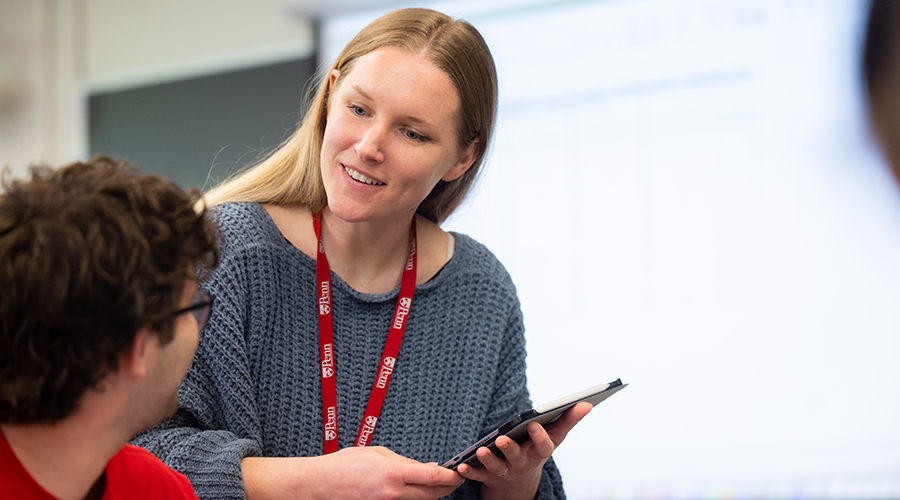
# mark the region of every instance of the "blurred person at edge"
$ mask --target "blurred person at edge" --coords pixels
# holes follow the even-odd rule
[[[455,471],[438,466],[515,415],[532,408],[526,384],[524,324],[515,288],[506,270],[484,246],[463,234],[444,232],[439,225],[460,204],[473,181],[492,137],[497,105],[497,74],[489,48],[474,26],[428,9],[401,9],[373,21],[349,42],[318,86],[307,115],[294,135],[267,159],[207,194],[222,235],[222,262],[206,286],[218,297],[208,327],[202,332],[197,357],[181,388],[182,403],[175,417],[134,439],[191,479],[199,497],[206,499],[393,498],[564,499],[561,477],[550,455],[570,430],[592,407],[587,403],[576,405],[552,426],[530,425],[530,439],[521,445],[504,436],[497,439],[502,458],[481,447],[477,454],[484,467],[461,466]]]
[[[871,0],[867,19],[862,61],[863,78],[867,93],[870,120],[876,137],[879,142],[892,169],[895,179],[900,180],[900,4],[895,0]]]
[[[140,176],[134,166],[99,156],[84,163],[74,163],[61,168],[31,167],[29,180],[9,180],[5,171],[0,204],[0,403],[0,499],[197,499],[190,482],[144,449],[126,444],[135,434],[172,415],[177,408],[177,389],[195,354],[200,329],[208,316],[211,300],[199,287],[194,268],[210,268],[218,261],[214,225],[193,207],[201,194],[185,192],[169,180],[154,176]]]

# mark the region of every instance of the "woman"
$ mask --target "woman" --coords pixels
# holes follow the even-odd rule
[[[299,130],[273,157],[209,193],[224,240],[220,265],[207,285],[217,301],[193,366],[180,391],[180,410],[173,419],[135,439],[191,478],[200,498],[359,498],[363,497],[430,498],[451,494],[461,498],[551,498],[563,496],[560,477],[549,455],[591,405],[578,405],[548,431],[534,424],[530,441],[520,446],[505,437],[497,439],[504,459],[480,449],[483,468],[459,467],[458,473],[436,466],[530,405],[525,380],[524,327],[514,287],[502,266],[484,247],[464,235],[449,235],[438,226],[462,201],[477,172],[491,138],[496,108],[496,75],[490,52],[475,28],[428,9],[406,9],[387,14],[361,31],[345,48],[322,83]]]

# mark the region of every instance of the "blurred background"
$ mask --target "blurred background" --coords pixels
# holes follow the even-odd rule
[[[596,408],[555,453],[570,499],[877,499],[900,498],[900,195],[869,136],[858,69],[867,0],[507,0],[418,3],[471,21],[489,41],[499,70],[501,103],[496,140],[477,190],[443,226],[481,240],[506,264],[517,286],[526,315],[531,399],[539,403],[619,377],[630,386]],[[0,163],[21,176],[33,161],[60,164],[101,152],[125,158],[188,186],[208,188],[236,169],[253,163],[290,134],[302,113],[308,83],[361,27],[385,11],[413,4],[383,1],[243,0],[0,0]]]

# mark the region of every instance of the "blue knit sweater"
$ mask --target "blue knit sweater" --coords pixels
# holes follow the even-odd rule
[[[219,266],[204,286],[216,298],[209,324],[201,334],[199,349],[189,373],[179,389],[180,407],[175,416],[133,439],[190,479],[201,500],[244,499],[240,462],[244,456],[288,457],[322,455],[323,449],[315,260],[290,244],[261,206],[249,202],[219,206],[213,214],[219,224],[222,253]],[[503,266],[484,246],[463,235],[455,234],[455,253],[445,267],[428,282],[417,287],[404,338],[378,425],[369,443],[423,462],[442,463],[514,415],[531,407],[526,384],[524,326],[515,288]],[[332,272],[339,444],[341,448],[352,446],[368,400],[397,299],[398,289],[385,294],[360,294]],[[538,499],[565,498],[560,477],[552,459],[544,466]],[[449,498],[477,499],[478,484],[468,481]]]

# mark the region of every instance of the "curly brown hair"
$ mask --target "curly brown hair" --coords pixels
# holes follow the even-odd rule
[[[85,163],[73,163],[57,170],[39,166],[31,167],[28,181],[1,179],[5,193],[0,194],[0,369],[0,423],[52,423],[71,415],[85,391],[96,387],[109,372],[118,368],[118,357],[130,347],[138,330],[148,325],[164,345],[174,336],[172,315],[178,308],[187,280],[195,278],[195,269],[213,269],[218,261],[214,224],[193,208],[201,194],[195,190],[187,192],[160,176],[140,175],[136,166],[98,155]]]

